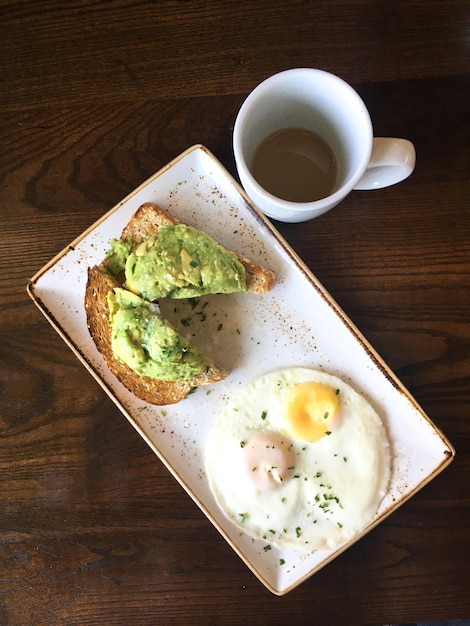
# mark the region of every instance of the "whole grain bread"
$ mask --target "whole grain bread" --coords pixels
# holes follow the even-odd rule
[[[141,205],[125,227],[122,232],[121,239],[131,239],[136,244],[140,243],[145,239],[158,234],[158,227],[162,225],[170,225],[180,223],[171,214],[154,203],[147,202]],[[275,277],[274,273],[253,260],[234,250],[229,250],[235,253],[244,266],[246,274],[246,288],[248,293],[254,293],[261,294],[270,291],[274,285],[275,281]]]
[[[217,382],[226,378],[228,372],[211,362],[209,369],[205,372],[189,380],[181,381],[164,381],[146,376],[139,375],[124,363],[115,358],[111,345],[111,326],[109,322],[109,312],[107,298],[109,292],[120,284],[109,274],[103,266],[95,266],[88,269],[88,277],[85,294],[85,307],[89,332],[97,348],[103,357],[109,369],[128,390],[141,399],[149,403],[157,405],[167,405],[176,403],[183,399],[194,387]]]
[[[107,258],[99,265],[89,268],[85,293],[85,307],[89,332],[97,348],[103,357],[109,369],[127,389],[139,398],[151,404],[160,405],[174,404],[186,397],[192,389],[199,386],[218,382],[227,377],[228,372],[211,361],[208,370],[190,380],[182,381],[165,381],[137,374],[128,366],[115,358],[111,344],[112,331],[110,323],[107,296],[110,290],[121,286],[124,279],[120,276],[114,277],[107,269]],[[158,236],[158,228],[162,225],[169,225],[179,223],[170,213],[153,203],[145,203],[139,207],[121,233],[121,238],[132,241],[133,247],[152,236]],[[234,252],[245,267],[247,292],[261,294],[267,292],[273,287],[275,280],[274,273],[238,252]]]

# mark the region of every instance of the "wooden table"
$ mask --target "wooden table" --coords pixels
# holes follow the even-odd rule
[[[2,2],[1,47],[2,110],[1,114],[0,381],[0,623],[6,625],[49,624],[383,624],[470,618],[469,373],[470,364],[469,5],[463,0],[324,2],[162,0],[158,2],[52,1]],[[309,580],[281,599],[269,593],[235,554],[45,320],[25,293],[28,279],[52,257],[140,183],[189,146],[204,143],[235,176],[230,137],[237,110],[249,91],[268,75],[293,66],[319,67],[340,75],[357,88],[369,107],[377,135],[404,136],[416,143],[417,167],[409,181],[379,192],[355,192],[331,212],[307,224],[275,225],[455,446],[458,455],[452,465],[367,536]]]

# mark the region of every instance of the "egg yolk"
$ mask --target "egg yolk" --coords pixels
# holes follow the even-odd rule
[[[321,383],[313,382],[306,382],[295,385],[290,391],[287,400],[287,419],[290,431],[296,436],[307,441],[317,441],[329,433],[338,413],[339,404],[337,391],[329,386]]]
[[[243,445],[241,452],[243,459],[243,464],[249,483],[256,489],[260,491],[267,491],[279,487],[283,481],[289,478],[294,467],[295,457],[292,447],[286,439],[273,433],[258,432],[252,435]]]

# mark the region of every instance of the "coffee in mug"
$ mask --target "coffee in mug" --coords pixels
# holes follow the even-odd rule
[[[337,167],[336,158],[332,149],[322,137],[313,131],[303,128],[291,127],[278,130],[266,137],[257,148],[254,154],[250,169],[257,182],[268,192],[282,199],[294,202],[310,202],[324,198],[331,194],[336,182]]]

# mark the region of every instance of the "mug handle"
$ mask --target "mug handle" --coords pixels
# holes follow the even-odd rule
[[[383,188],[400,182],[407,178],[414,170],[416,158],[415,147],[409,140],[397,138],[374,137],[371,156],[369,163],[365,172],[358,182],[353,188],[357,190],[370,190]]]

